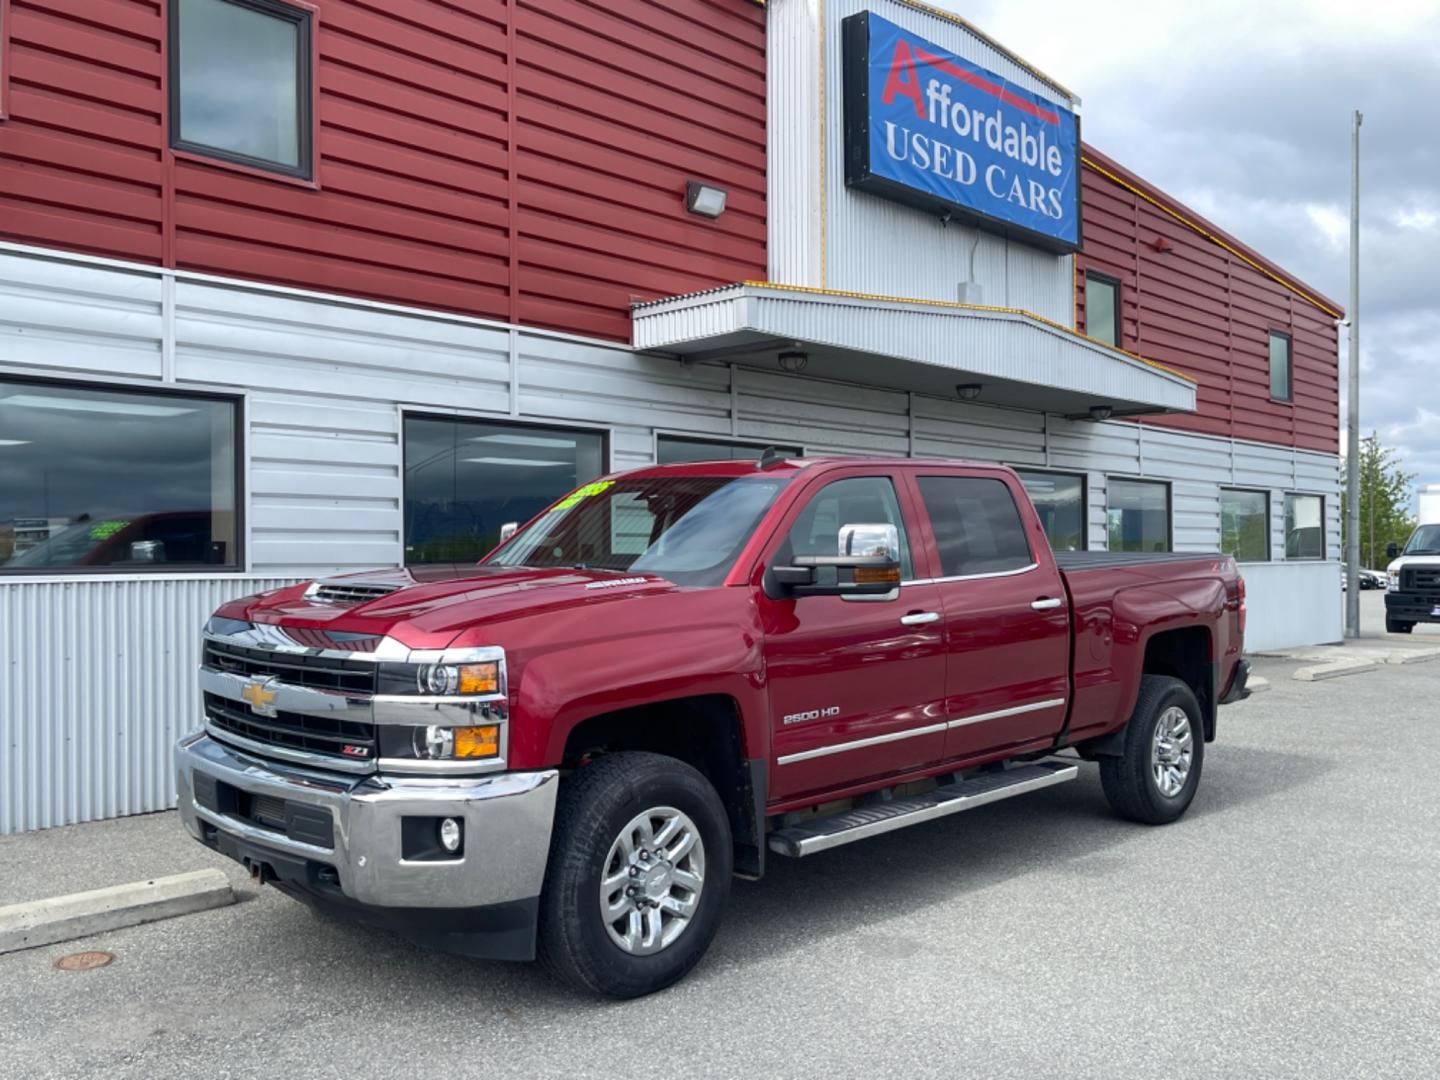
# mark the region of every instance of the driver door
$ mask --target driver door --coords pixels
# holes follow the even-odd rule
[[[758,589],[772,726],[771,797],[775,801],[844,788],[933,763],[943,755],[945,735],[943,711],[946,661],[939,591],[936,585],[905,585],[887,594],[860,597],[812,596],[776,598]],[[895,475],[859,474],[827,477],[792,510],[764,565],[786,566],[794,556],[838,554],[840,530],[848,525],[892,524],[899,532],[902,580],[916,580],[916,561],[926,555],[913,547],[918,533],[906,490]]]

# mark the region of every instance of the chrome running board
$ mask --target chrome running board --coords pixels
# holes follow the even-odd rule
[[[1017,766],[1000,772],[981,773],[957,783],[943,785],[924,795],[901,798],[865,806],[830,816],[813,819],[771,832],[768,837],[769,850],[790,857],[802,857],[852,842],[967,810],[1074,779],[1079,773],[1076,765],[1058,760]]]

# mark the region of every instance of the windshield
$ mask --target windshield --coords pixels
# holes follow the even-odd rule
[[[1408,541],[1402,554],[1407,555],[1423,555],[1440,554],[1440,524],[1419,526]]]
[[[598,481],[584,486],[557,502],[483,564],[501,566],[571,567],[657,574],[681,585],[703,586],[720,585],[751,532],[789,478],[759,473],[742,477],[668,476]]]

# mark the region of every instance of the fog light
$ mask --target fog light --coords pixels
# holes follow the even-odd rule
[[[448,852],[454,853],[460,848],[462,837],[462,831],[460,823],[455,818],[444,818],[439,824],[439,840],[444,849]]]

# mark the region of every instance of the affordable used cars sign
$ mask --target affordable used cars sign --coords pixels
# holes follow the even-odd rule
[[[994,224],[1031,242],[1060,252],[1080,247],[1078,120],[1074,113],[869,12],[844,20],[846,171],[848,185],[938,212]]]

